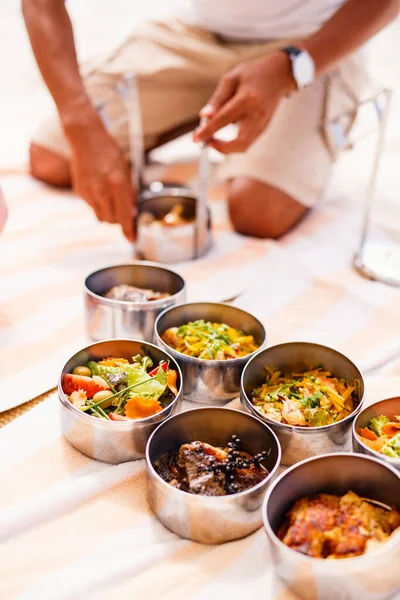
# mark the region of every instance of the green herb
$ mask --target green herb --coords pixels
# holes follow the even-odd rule
[[[310,408],[312,409],[317,408],[320,406],[320,400],[323,396],[322,392],[318,391],[313,394],[309,396],[302,398],[299,400],[303,407]]]
[[[103,380],[107,381],[106,382],[110,387],[110,388],[113,392],[114,393],[118,392],[117,391],[114,386],[113,386],[109,380],[105,375],[101,374],[100,376]]]

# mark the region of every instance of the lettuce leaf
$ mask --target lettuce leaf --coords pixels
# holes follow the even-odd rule
[[[388,456],[394,458],[400,458],[400,432],[388,441],[382,449],[382,453],[383,453]]]
[[[121,367],[115,366],[109,366],[99,365],[97,362],[93,361],[89,361],[86,365],[91,371],[93,376],[94,375],[95,375],[99,376],[103,374],[108,374],[112,373],[114,374],[119,373],[124,371],[126,370]]]
[[[143,380],[143,384],[139,385],[128,392],[129,397],[139,396],[144,397],[150,397],[158,400],[165,392],[167,388],[167,377],[165,372],[161,368],[155,376],[151,377],[142,369],[134,369],[127,373],[127,384],[130,385],[137,384]]]
[[[139,396],[149,398],[159,399],[167,390],[167,376],[163,369],[160,369],[155,376],[149,377],[147,370],[153,366],[152,360],[147,356],[136,355],[133,359],[134,363],[117,366],[110,366],[100,365],[94,361],[90,361],[86,364],[90,369],[93,375],[101,375],[125,373],[127,378],[123,381],[126,387],[133,385],[137,386],[127,392],[128,397]],[[136,384],[143,382],[140,386]]]
[[[370,421],[368,428],[372,431],[379,437],[383,435],[382,432],[382,427],[389,422],[389,418],[388,417],[384,415],[380,415],[379,417],[373,418]]]

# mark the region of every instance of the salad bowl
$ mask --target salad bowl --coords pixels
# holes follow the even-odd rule
[[[167,528],[181,536],[202,543],[213,544],[226,542],[246,536],[257,529],[262,525],[261,507],[266,490],[277,474],[280,460],[280,447],[276,436],[268,426],[259,420],[241,411],[219,407],[201,407],[182,412],[172,417],[159,426],[150,437],[146,450],[147,482],[147,493],[149,502],[156,516]],[[235,494],[219,496],[193,494],[171,486],[157,472],[155,465],[161,455],[175,450],[182,444],[186,444],[197,440],[216,446],[225,446],[232,434],[240,433],[241,443],[244,450],[253,455],[266,450],[268,455],[263,464],[268,471],[267,477],[253,487]]]
[[[319,344],[303,342],[290,342],[267,348],[253,357],[243,370],[240,396],[243,407],[252,414],[265,421],[274,430],[281,444],[282,450],[282,465],[290,466],[304,459],[315,455],[352,450],[351,433],[352,422],[363,406],[364,392],[364,381],[361,372],[351,360],[344,355],[333,349]],[[269,367],[277,369],[285,373],[304,371],[315,365],[323,365],[324,369],[331,371],[338,378],[343,378],[349,382],[357,382],[357,398],[354,410],[347,416],[341,420],[328,425],[308,427],[291,425],[273,420],[258,410],[252,401],[253,390],[265,382],[266,374],[265,368]]]
[[[400,415],[400,397],[394,397],[377,402],[367,407],[359,413],[353,423],[352,432],[353,448],[354,452],[372,456],[386,462],[396,469],[400,471],[400,451],[398,458],[389,456],[383,453],[374,450],[367,446],[360,438],[356,431],[367,427],[372,419],[380,419],[383,414],[391,420],[395,420],[396,416]]]
[[[170,308],[161,313],[155,322],[155,343],[166,352],[170,353],[181,367],[183,375],[183,395],[185,400],[206,404],[223,404],[233,399],[239,395],[241,374],[246,363],[256,352],[230,360],[206,360],[186,355],[174,349],[162,339],[163,334],[170,328],[177,327],[201,319],[213,322],[224,323],[253,337],[258,346],[258,351],[265,344],[266,338],[265,330],[261,322],[252,315],[243,310],[229,304],[205,302],[201,303],[190,303]]]
[[[400,579],[398,573],[398,566],[400,558],[400,532],[394,533],[390,539],[379,547],[359,556],[348,558],[316,558],[303,554],[284,544],[277,535],[284,521],[284,516],[297,500],[322,493],[333,494],[341,496],[351,491],[363,499],[367,499],[381,507],[400,509],[400,474],[393,468],[375,458],[349,453],[339,453],[312,457],[294,465],[281,474],[269,487],[263,505],[263,515],[264,525],[270,544],[273,562],[279,576],[296,596],[304,600],[339,600],[385,600],[389,598],[397,599],[400,591]]]
[[[168,307],[177,305],[186,301],[186,287],[183,278],[177,273],[156,263],[136,261],[130,264],[111,266],[95,271],[87,276],[84,286],[85,318],[87,332],[92,341],[100,341],[106,339],[128,338],[153,342],[154,324],[158,315]],[[115,286],[124,284],[146,289],[150,288],[160,292],[168,293],[170,296],[155,300],[144,302],[121,301],[105,297],[106,293]]]
[[[182,397],[182,375],[179,366],[171,356],[154,345],[140,341],[119,339],[121,340],[109,340],[93,344],[79,351],[70,358],[64,366],[59,377],[58,390],[61,424],[63,434],[70,444],[83,454],[98,461],[116,464],[123,462],[144,458],[146,445],[151,434],[157,427],[161,423],[177,411]],[[63,389],[64,377],[75,369],[92,361],[99,361],[107,357],[119,357],[129,360],[138,354],[150,356],[155,366],[163,361],[167,362],[171,368],[177,372],[177,394],[168,405],[154,415],[139,419],[106,420],[92,416],[78,409],[67,396]]]

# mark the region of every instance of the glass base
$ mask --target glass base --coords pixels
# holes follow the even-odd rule
[[[360,274],[372,280],[375,280],[389,285],[400,286],[400,246],[390,242],[369,242],[364,245],[362,253],[356,253],[353,264]]]

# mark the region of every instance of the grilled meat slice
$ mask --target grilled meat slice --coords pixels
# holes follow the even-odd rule
[[[232,447],[225,449],[198,441],[181,445],[176,453],[163,455],[155,463],[155,467],[158,474],[171,485],[189,493],[213,496],[219,496],[243,491],[258,484],[268,475],[268,471],[258,463],[254,464],[252,457],[245,452],[234,450],[234,454],[228,455],[233,452]]]
[[[218,496],[226,494],[225,485],[225,475],[222,473],[216,473],[208,470],[214,463],[224,461],[227,456],[227,452],[219,448],[214,447],[206,443],[196,441],[181,446],[178,453],[178,467],[185,473],[188,485],[188,491],[196,494],[198,493],[206,495]]]

